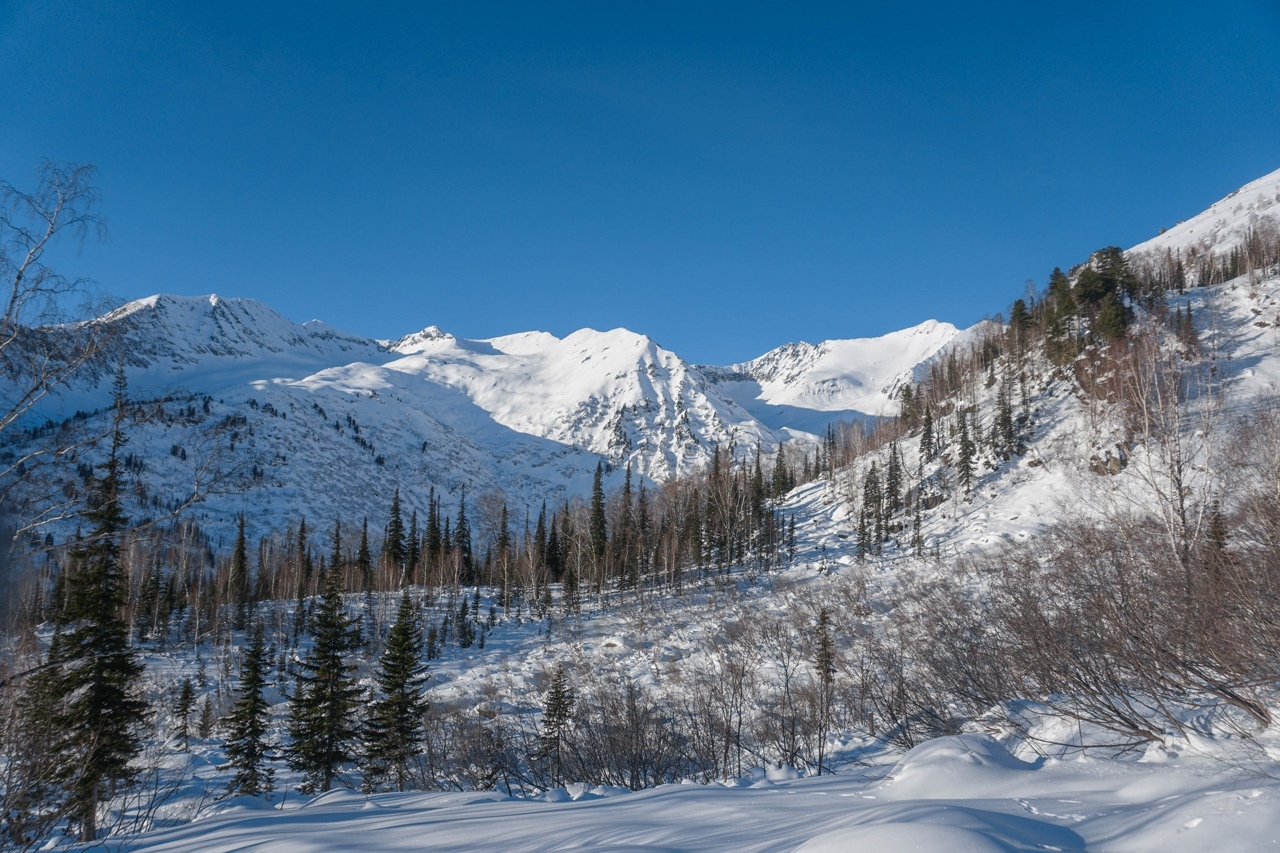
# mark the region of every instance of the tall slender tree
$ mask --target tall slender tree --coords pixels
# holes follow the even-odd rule
[[[426,679],[423,657],[423,637],[415,606],[406,591],[401,597],[397,618],[390,630],[376,677],[380,696],[371,704],[364,732],[364,788],[368,793],[389,782],[398,791],[404,791],[410,778],[412,761],[422,752],[424,720],[427,704],[422,694]]]
[[[239,691],[226,724],[228,733],[225,750],[229,765],[236,770],[227,789],[232,796],[262,796],[272,791],[274,770],[269,764],[272,747],[268,738],[270,709],[264,697],[268,664],[266,643],[262,623],[254,626],[241,666]]]
[[[332,569],[325,573],[324,591],[315,608],[312,621],[313,645],[299,667],[297,687],[290,699],[288,730],[292,741],[284,752],[290,767],[303,774],[301,791],[308,794],[330,790],[344,766],[354,760],[359,731],[357,710],[361,692],[355,680],[356,665],[347,662],[347,655],[359,645],[359,631],[354,621],[344,611],[339,574]]]
[[[139,693],[143,665],[128,644],[128,625],[122,615],[127,583],[119,541],[129,522],[123,508],[124,472],[121,455],[128,404],[123,369],[119,369],[114,386],[114,417],[109,453],[100,477],[93,481],[85,514],[92,532],[72,551],[72,567],[62,625],[53,637],[48,655],[48,669],[33,687],[50,723],[48,748],[54,781],[64,800],[66,814],[81,841],[92,842],[97,834],[97,814],[100,804],[136,775],[131,763],[141,750],[139,726],[147,718],[147,705]]]

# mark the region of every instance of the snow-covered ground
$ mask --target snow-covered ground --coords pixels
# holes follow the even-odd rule
[[[141,851],[257,851],[283,853],[354,850],[653,851],[804,851],[810,853],[945,851],[952,853],[1023,850],[1060,851],[1256,851],[1280,847],[1280,785],[1273,779],[1242,777],[1237,769],[1190,754],[1155,751],[1137,761],[1085,756],[1022,760],[989,735],[973,734],[929,740],[892,763],[851,768],[840,775],[795,779],[789,772],[761,770],[723,785],[674,784],[634,793],[572,785],[533,799],[513,799],[490,793],[383,794],[368,798],[343,789],[306,801],[286,800],[282,807],[244,799],[227,802],[193,824],[128,841],[113,849]]]

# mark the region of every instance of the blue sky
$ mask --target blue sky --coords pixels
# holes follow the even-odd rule
[[[39,158],[97,163],[111,238],[61,262],[125,299],[160,292],[254,297],[298,321],[316,317],[356,333],[391,338],[433,323],[462,336],[483,337],[536,328],[562,335],[582,326],[635,328],[694,361],[724,363],[745,359],[788,341],[877,335],[935,317],[963,326],[1006,307],[1026,286],[1106,245],[1133,245],[1280,165],[1280,12],[1272,2],[936,5],[866,11],[857,4],[644,3],[286,4],[0,1],[0,175],[24,186]]]

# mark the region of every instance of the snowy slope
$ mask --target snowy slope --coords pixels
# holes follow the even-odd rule
[[[1220,255],[1228,252],[1242,241],[1250,228],[1269,221],[1273,228],[1280,218],[1280,169],[1248,184],[1217,202],[1201,213],[1166,230],[1157,236],[1129,249],[1131,254],[1162,254],[1167,250],[1212,249]]]
[[[725,394],[735,400],[759,420],[776,429],[787,429],[795,433],[819,433],[834,419],[850,420],[894,414],[897,406],[896,395],[904,383],[917,379],[917,370],[928,363],[963,333],[951,324],[930,320],[911,328],[870,339],[829,340],[816,345],[805,342],[787,344],[753,360],[723,369],[709,369],[708,373]]]
[[[94,321],[121,330],[117,346],[34,414],[57,421],[83,410],[103,420],[116,364],[124,363],[133,398],[158,402],[159,417],[132,428],[130,451],[147,462],[139,480],[152,496],[147,516],[205,489],[212,471],[222,479],[196,510],[196,518],[224,533],[234,515],[246,509],[262,533],[304,517],[327,517],[386,504],[397,487],[413,506],[423,506],[432,488],[457,500],[463,492],[504,492],[519,508],[586,492],[597,463],[603,461],[615,480],[627,465],[653,482],[700,469],[718,447],[732,443],[741,455],[758,445],[770,452],[788,436],[822,432],[831,421],[888,412],[896,385],[958,335],[952,326],[932,322],[878,339],[788,347],[734,368],[698,368],[642,335],[623,329],[578,331],[562,339],[540,331],[482,340],[462,340],[433,326],[394,341],[376,341],[345,333],[318,321],[296,324],[254,299],[160,295],[137,300]]]

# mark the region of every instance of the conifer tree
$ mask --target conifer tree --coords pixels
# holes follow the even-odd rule
[[[177,720],[174,730],[175,735],[179,738],[184,751],[189,748],[190,726],[190,717],[195,705],[194,692],[190,679],[184,677],[179,694],[174,706],[174,714]]]
[[[957,473],[966,497],[970,494],[974,469],[974,460],[975,448],[970,436],[966,414],[962,411],[958,417],[960,430],[957,466]]]
[[[368,542],[368,527],[367,516],[362,521],[361,537],[356,556],[356,571],[359,576],[362,589],[367,593],[371,593],[373,585],[373,567],[371,553]]]
[[[39,703],[48,713],[52,780],[62,796],[68,818],[76,828],[79,841],[90,842],[97,836],[97,807],[120,785],[129,783],[136,775],[130,765],[142,748],[138,728],[147,716],[147,707],[139,692],[143,666],[128,644],[128,626],[121,613],[126,594],[126,575],[121,562],[120,538],[128,523],[122,504],[124,470],[121,451],[125,443],[123,430],[127,409],[123,368],[117,374],[114,390],[114,417],[109,454],[101,477],[92,481],[85,518],[91,523],[91,534],[72,551],[73,570],[68,585],[68,601],[48,652],[48,669],[33,686]]]
[[[608,545],[607,527],[603,481],[603,471],[602,462],[598,462],[594,476],[591,495],[589,521],[589,533],[593,556],[597,566],[603,565]]]
[[[933,419],[930,407],[926,406],[922,424],[919,454],[923,462],[929,462],[933,460],[936,450]]]
[[[301,790],[307,794],[329,790],[345,764],[353,760],[359,729],[356,715],[360,694],[354,675],[356,667],[346,661],[347,654],[359,645],[359,631],[343,607],[340,580],[335,570],[326,573],[323,594],[312,615],[313,646],[299,667],[297,688],[290,698],[288,730],[292,740],[285,752],[290,767],[303,774]]]
[[[565,752],[571,727],[575,696],[573,688],[569,685],[567,673],[561,664],[553,678],[543,711],[542,725],[538,737],[538,745],[532,757],[546,766],[550,787],[558,787],[562,784],[565,764]]]
[[[404,791],[409,778],[411,761],[422,752],[423,718],[428,706],[421,693],[426,681],[425,668],[421,662],[423,654],[423,637],[414,604],[407,592],[402,595],[396,620],[390,630],[376,677],[380,696],[371,704],[364,732],[364,789],[369,793],[389,781],[397,791]]]
[[[201,713],[197,725],[197,733],[200,738],[207,739],[212,735],[216,721],[212,701],[212,696],[207,694],[201,708]]]
[[[902,482],[902,465],[896,442],[891,442],[889,447],[884,496],[884,513],[886,517],[894,515],[901,506]]]
[[[405,556],[405,535],[399,491],[398,486],[394,492],[388,522],[384,533],[383,556],[388,566],[394,569],[401,569],[401,582],[405,579],[403,575]]]
[[[268,763],[271,757],[271,747],[267,733],[270,717],[270,709],[264,697],[268,664],[267,649],[262,624],[258,623],[254,628],[241,664],[239,692],[226,722],[227,738],[225,748],[228,764],[236,771],[228,785],[228,793],[232,796],[262,796],[272,791],[274,770]]]
[[[247,547],[245,528],[245,514],[241,512],[237,520],[237,534],[233,551],[229,582],[229,596],[234,606],[233,626],[235,630],[244,630],[247,621],[250,593],[250,586],[248,574]]]
[[[820,609],[815,641],[815,655],[813,663],[817,681],[818,695],[816,744],[817,748],[817,775],[822,775],[827,735],[831,725],[835,694],[836,655],[835,646],[830,627],[828,611],[825,607]]]
[[[466,494],[464,489],[460,498],[458,514],[452,535],[453,545],[462,560],[464,582],[471,582],[472,550],[472,543],[471,532],[466,513]]]

